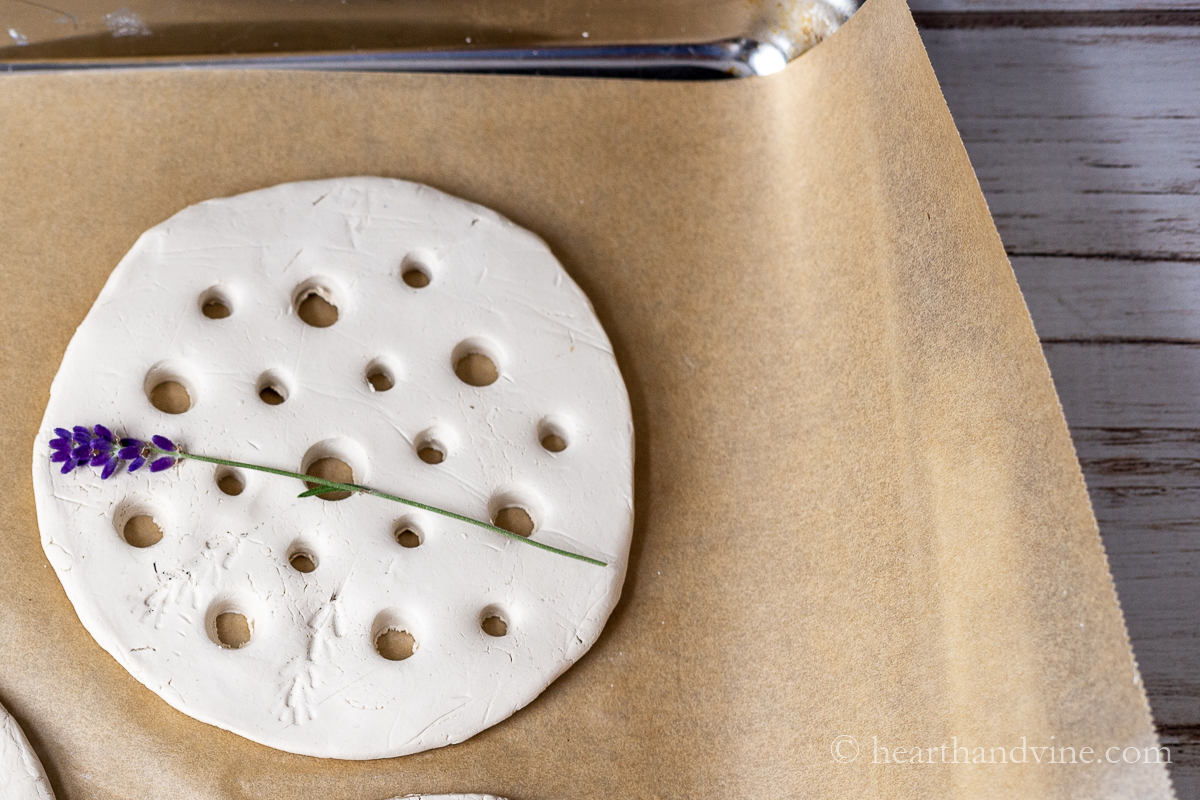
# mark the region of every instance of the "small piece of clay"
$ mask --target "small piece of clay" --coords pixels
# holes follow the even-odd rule
[[[45,551],[87,631],[129,672],[179,711],[269,746],[306,755],[351,759],[388,758],[462,741],[525,706],[594,644],[621,592],[632,529],[633,432],[628,396],[609,342],[587,299],[540,239],[491,211],[418,184],[377,178],[350,178],[284,185],[192,206],[145,233],[119,264],[68,347],[52,389],[33,459],[38,519]],[[48,460],[53,428],[97,424],[143,440],[160,433],[192,452],[365,485],[511,530],[531,540],[608,562],[604,568],[544,551],[489,530],[372,496],[339,492],[297,499],[306,486],[296,479],[186,460],[161,473],[119,471],[106,481],[90,466],[64,475]]]

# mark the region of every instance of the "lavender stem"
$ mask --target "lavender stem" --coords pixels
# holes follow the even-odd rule
[[[487,523],[446,510],[403,498],[360,485],[335,482],[309,475],[253,464],[190,453],[178,448],[174,450],[166,450],[152,444],[147,447],[156,454],[263,472],[299,480],[336,490],[367,494],[471,524],[543,550],[601,567],[609,566],[606,562],[569,551],[553,547]]]

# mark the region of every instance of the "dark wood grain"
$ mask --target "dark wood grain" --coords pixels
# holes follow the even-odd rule
[[[1009,10],[931,11],[912,10],[917,27],[925,29],[1035,28],[1074,28],[1195,26],[1200,24],[1200,9],[1090,10],[1048,10],[1033,8]]]
[[[1197,263],[1200,256],[1200,79],[1200,27],[1165,28],[929,30],[922,34],[1003,239],[1011,254]]]

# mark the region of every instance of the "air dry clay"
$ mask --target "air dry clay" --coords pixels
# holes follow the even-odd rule
[[[632,424],[627,394],[609,342],[587,299],[540,239],[484,208],[415,183],[363,177],[288,184],[192,206],[143,234],[116,269],[71,341],[55,379],[32,463],[43,547],[80,619],[97,642],[144,685],[185,714],[274,748],[315,756],[352,759],[391,757],[462,741],[525,706],[594,644],[620,594],[632,531]],[[99,424],[127,437],[168,436],[186,451],[361,484],[515,531],[537,541],[607,562],[604,567],[569,559],[479,527],[363,494],[297,498],[306,487],[295,479],[186,460],[160,473],[119,471],[104,481],[98,468],[61,474],[46,447],[54,428]]]
[[[21,728],[7,710],[0,706],[0,797],[4,800],[53,800],[54,796],[45,775],[39,759],[30,746]]]

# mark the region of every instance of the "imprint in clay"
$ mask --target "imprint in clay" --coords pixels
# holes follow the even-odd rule
[[[63,355],[34,453],[34,485],[43,546],[85,628],[136,678],[181,712],[274,748],[321,757],[366,759],[396,756],[462,741],[524,706],[593,645],[620,594],[632,529],[632,426],[628,399],[610,344],[586,298],[539,238],[480,207],[417,184],[376,178],[351,178],[284,185],[190,207],[144,234],[118,266]],[[305,484],[291,478],[186,460],[156,473],[122,465],[105,481],[100,468],[61,474],[46,445],[57,426],[102,423],[119,436],[164,435],[187,451],[372,487],[498,526],[528,541],[359,493],[341,492],[297,499]],[[603,568],[530,547],[535,542],[607,562]]]

